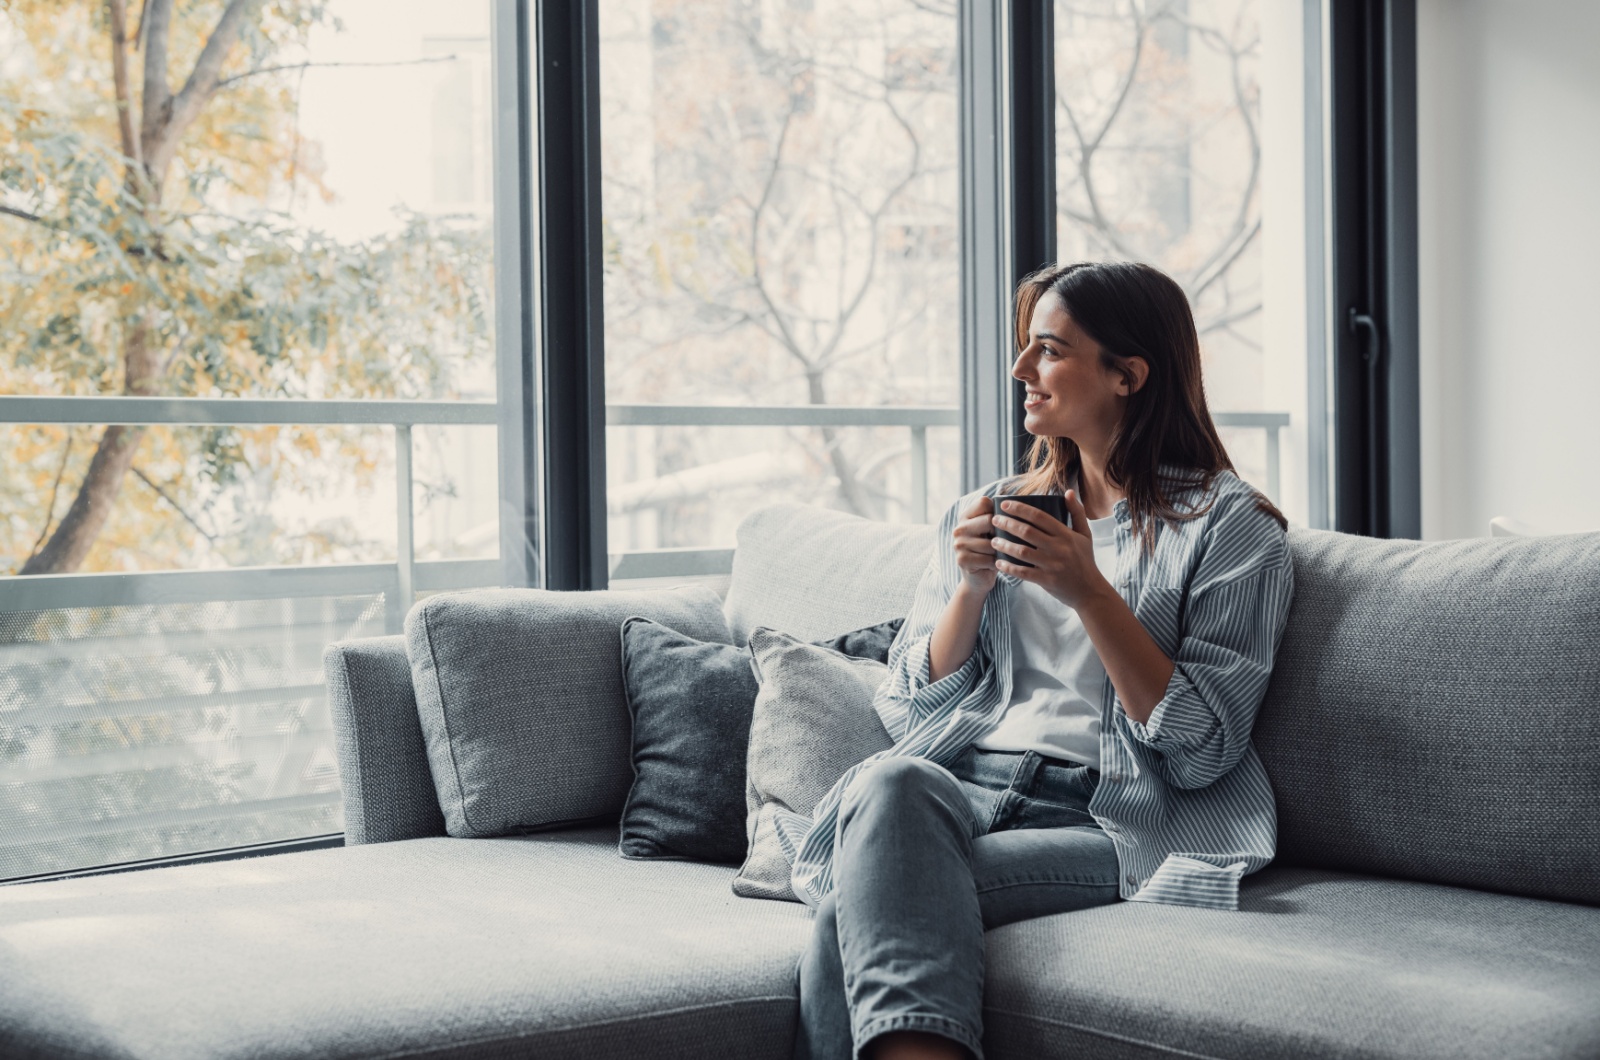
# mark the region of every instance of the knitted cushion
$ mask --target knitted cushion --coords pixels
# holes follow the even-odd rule
[[[1323,531],[1295,530],[1289,535],[1295,564],[1296,597],[1253,737],[1275,788],[1279,814],[1279,861],[1600,904],[1600,570],[1600,535],[1423,542],[1373,539]]]
[[[717,594],[702,586],[666,590],[571,592],[507,589],[441,594],[416,605],[406,619],[406,642],[430,767],[450,836],[485,837],[603,818],[615,821],[631,781],[630,724],[622,681],[619,630],[625,618],[640,614],[700,640],[728,640]]]

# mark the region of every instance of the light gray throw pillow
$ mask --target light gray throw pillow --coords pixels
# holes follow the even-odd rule
[[[629,712],[624,690],[619,632],[624,619],[638,614],[700,641],[731,642],[718,595],[697,585],[666,590],[566,592],[526,589],[479,590],[436,595],[413,607],[405,622],[406,644],[429,765],[449,836],[476,838],[549,828],[601,818],[616,821],[633,778]]]
[[[810,817],[816,804],[851,766],[893,744],[872,706],[875,690],[887,676],[888,666],[874,660],[856,658],[759,626],[749,635],[749,650],[759,689],[753,710],[747,762],[746,792],[748,849],[746,859],[732,885],[734,893],[744,897],[797,901],[789,885],[790,868],[776,832],[773,815],[779,808]]]

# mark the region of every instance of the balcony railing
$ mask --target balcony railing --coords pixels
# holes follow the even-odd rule
[[[0,423],[174,426],[259,425],[392,426],[395,436],[397,562],[314,566],[285,566],[199,571],[76,574],[0,578],[0,613],[62,608],[380,593],[390,602],[387,626],[396,632],[415,593],[499,584],[498,560],[419,560],[415,557],[412,431],[417,425],[495,426],[497,406],[487,402],[109,397],[4,396],[0,398]],[[927,428],[959,425],[959,410],[953,407],[862,406],[734,406],[617,404],[606,406],[608,426],[741,426],[905,427],[909,434],[910,510],[917,522],[929,521]],[[729,573],[732,548],[669,548],[613,553],[609,573],[616,580]],[[1291,421],[1287,412],[1224,412],[1213,415],[1218,426],[1262,429],[1266,436],[1266,493],[1276,501],[1280,485],[1280,431]]]

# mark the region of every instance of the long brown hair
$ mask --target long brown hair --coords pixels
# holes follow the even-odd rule
[[[1134,530],[1147,554],[1154,550],[1157,518],[1171,525],[1204,515],[1212,505],[1179,507],[1173,494],[1198,488],[1203,497],[1218,472],[1235,470],[1208,411],[1202,379],[1198,334],[1185,293],[1175,281],[1146,263],[1050,264],[1024,277],[1017,289],[1015,327],[1018,352],[1028,345],[1032,312],[1047,293],[1059,297],[1076,324],[1100,346],[1103,367],[1132,378],[1124,363],[1128,357],[1143,357],[1150,369],[1144,385],[1130,394],[1123,418],[1113,433],[1105,472],[1112,483],[1126,494]],[[1081,471],[1081,456],[1074,440],[1035,435],[1028,456],[1028,470],[1008,480],[1005,489],[1017,493],[1064,492]],[[1266,497],[1257,492],[1257,507],[1287,529],[1287,519]],[[1162,464],[1178,469],[1176,478],[1161,474]]]

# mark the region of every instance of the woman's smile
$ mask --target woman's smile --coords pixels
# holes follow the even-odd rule
[[[1028,409],[1032,409],[1040,407],[1043,403],[1049,399],[1049,395],[1030,387],[1026,391],[1026,398],[1023,406]]]

